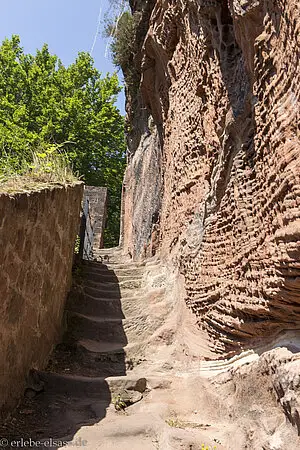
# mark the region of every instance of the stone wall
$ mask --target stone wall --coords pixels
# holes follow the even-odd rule
[[[12,195],[0,194],[0,297],[1,301],[0,324],[0,410],[3,415],[10,411],[23,393],[27,373],[31,368],[40,369],[44,367],[53,346],[59,339],[62,328],[62,318],[66,296],[70,286],[75,237],[78,232],[83,186],[79,183],[71,186],[46,188],[40,191]]]
[[[147,107],[156,125],[163,128],[159,151],[162,184],[157,237],[161,258],[171,258],[185,277],[186,302],[197,317],[199,326],[207,333],[211,347],[216,354],[225,355],[269,341],[287,330],[300,330],[300,190],[299,91],[300,7],[298,0],[157,0],[147,23],[148,31],[140,44],[141,54],[137,60],[141,73],[140,91],[144,101],[141,107]],[[131,189],[125,191],[125,201],[130,207],[124,217],[124,225],[128,238],[124,239],[125,253],[139,241],[139,247],[133,256],[141,256],[145,247],[151,250],[151,226],[148,212],[140,200],[148,191],[154,174],[147,170],[150,158],[140,150],[143,144],[142,136],[139,149],[133,148],[127,171],[126,185],[130,184]],[[137,0],[131,3],[134,11],[143,10],[145,2]],[[133,217],[140,217],[138,227]]]
[[[103,248],[103,239],[104,229],[106,224],[107,214],[107,188],[103,187],[85,186],[84,191],[84,198],[88,198],[89,202],[89,212],[91,219],[91,223],[93,230],[94,235],[93,250],[95,251],[98,249]]]

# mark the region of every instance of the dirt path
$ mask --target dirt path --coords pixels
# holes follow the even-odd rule
[[[64,441],[69,441],[69,448],[144,450],[152,449],[169,450],[271,449],[280,450],[280,446],[271,446],[270,440],[285,417],[270,394],[264,397],[263,402],[274,423],[262,423],[261,393],[253,394],[246,410],[242,410],[247,396],[247,386],[242,387],[239,393],[233,374],[230,370],[241,363],[248,363],[257,359],[257,355],[250,353],[228,362],[221,361],[205,362],[202,355],[209,352],[205,338],[195,326],[180,298],[180,293],[173,292],[174,281],[167,270],[157,260],[139,264],[121,260],[117,250],[109,253],[109,263],[86,262],[78,275],[79,281],[73,288],[67,304],[67,330],[62,341],[53,353],[45,372],[32,372],[23,401],[14,415],[5,426],[0,429],[0,434],[9,440],[28,439],[42,442],[34,448],[62,448]],[[294,430],[289,429],[287,434],[291,432],[294,439]]]

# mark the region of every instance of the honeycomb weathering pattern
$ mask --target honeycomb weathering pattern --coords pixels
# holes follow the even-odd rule
[[[208,331],[212,349],[217,353],[228,354],[260,343],[262,337],[271,339],[281,331],[300,328],[300,156],[299,133],[300,51],[300,8],[298,0],[262,0],[176,1],[158,0],[152,12],[148,33],[144,42],[141,91],[155,121],[164,128],[160,222],[160,255],[171,255],[178,263],[185,277],[186,303],[198,317],[199,326]],[[132,174],[131,185],[139,184]],[[131,238],[134,242],[136,230],[132,229]],[[125,214],[124,221],[129,224],[130,220]],[[138,157],[143,158],[141,150]]]

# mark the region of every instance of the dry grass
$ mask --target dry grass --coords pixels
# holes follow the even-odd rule
[[[42,190],[48,187],[55,186],[64,186],[70,184],[72,184],[78,180],[75,177],[74,180],[55,181],[43,179],[42,177],[39,179],[32,179],[32,177],[24,175],[19,175],[11,178],[5,181],[0,182],[0,193],[12,194],[17,193],[23,193]]]
[[[65,185],[72,184],[78,181],[78,177],[75,176],[64,154],[57,153],[52,150],[41,153],[34,152],[32,156],[32,161],[31,163],[24,161],[21,168],[17,174],[15,169],[9,158],[2,158],[1,162],[0,181],[0,192],[3,193],[11,194],[19,192],[29,192],[35,190],[40,190],[52,186]]]
[[[197,428],[206,429],[211,426],[207,424],[202,424],[186,421],[180,419],[176,417],[171,417],[165,421],[167,425],[168,425],[171,427],[184,429],[187,428]]]

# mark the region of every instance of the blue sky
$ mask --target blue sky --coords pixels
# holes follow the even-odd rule
[[[20,35],[22,45],[26,53],[33,53],[45,43],[47,43],[51,52],[56,54],[66,66],[75,60],[78,51],[91,51],[97,29],[97,25],[100,8],[102,9],[102,17],[109,8],[109,0],[0,0],[0,41],[14,34]],[[102,73],[112,72],[116,70],[111,61],[109,56],[105,56],[108,39],[102,38],[102,28],[97,38],[92,55],[96,66]],[[117,105],[124,115],[124,93],[119,96]],[[122,81],[121,71],[118,78]]]

